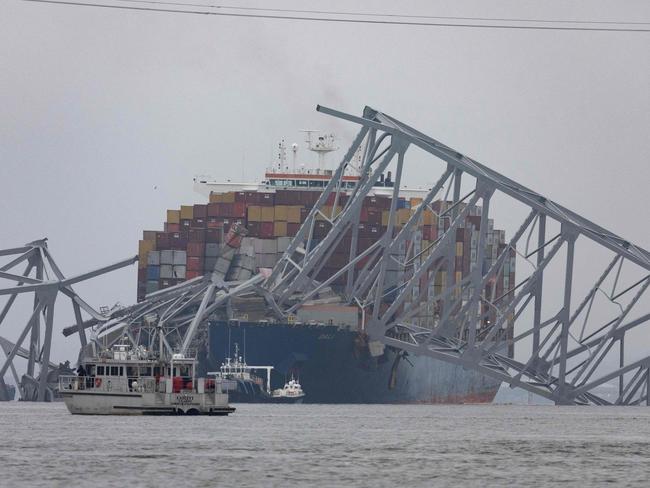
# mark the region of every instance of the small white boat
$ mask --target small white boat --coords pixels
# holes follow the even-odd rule
[[[286,383],[283,388],[274,390],[271,396],[273,403],[301,403],[305,395],[305,394],[299,382],[292,377],[290,381]]]
[[[71,414],[119,415],[172,415],[176,414],[197,415],[226,415],[236,410],[228,404],[229,398],[220,379],[196,378],[196,359],[174,354],[169,362],[148,355],[142,348],[132,349],[128,344],[116,344],[107,356],[87,359],[81,364],[78,376],[59,376],[59,392]]]

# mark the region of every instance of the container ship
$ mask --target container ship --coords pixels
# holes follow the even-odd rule
[[[305,403],[484,403],[492,401],[500,385],[498,381],[451,364],[427,357],[417,356],[389,347],[377,349],[364,332],[363,317],[358,307],[340,303],[335,298],[316,301],[301,308],[284,322],[279,322],[271,316],[262,297],[233,298],[226,310],[211,317],[197,344],[200,363],[204,371],[218,369],[231,355],[231,345],[244,344],[244,356],[248,362],[274,366],[267,389],[282,387],[291,376],[298,377],[306,393]],[[243,280],[262,269],[273,267],[287,248],[332,175],[324,166],[324,155],[334,149],[330,135],[308,143],[311,150],[318,153],[319,165],[313,168],[296,165],[297,144],[293,144],[293,164],[287,165],[284,143],[280,144],[279,159],[266,172],[260,183],[233,183],[194,178],[195,190],[206,198],[206,202],[168,210],[163,231],[144,231],[139,244],[138,299],[142,300],[147,294],[211,272],[215,269],[224,235],[233,227],[246,230],[227,276],[227,280]],[[473,207],[456,234],[454,277],[458,281],[477,265],[490,266],[506,247],[505,232],[496,228],[490,219],[485,263],[476,263],[481,207]],[[361,211],[358,246],[361,253],[386,231],[393,187],[389,171],[368,196]],[[414,253],[424,259],[435,241],[449,227],[449,219],[437,218],[451,203],[440,199],[425,210],[411,243]],[[421,202],[427,189],[400,190],[395,226],[397,232]],[[515,251],[511,249],[511,257],[486,291],[506,300],[515,276]],[[322,269],[319,279],[327,279],[346,263],[347,255],[335,251]],[[433,326],[439,304],[431,300],[416,319],[420,326]],[[438,271],[428,293],[432,296],[446,287],[447,271]],[[314,226],[313,245],[327,235],[328,227],[324,221]],[[359,175],[347,174],[343,178],[350,190],[354,189]],[[513,336],[510,323],[497,338],[502,341]],[[332,283],[332,297],[343,284],[342,279]],[[404,271],[394,270],[396,282],[404,278]],[[347,196],[341,195],[338,204],[345,205]],[[341,251],[350,243],[343,238]],[[414,286],[413,299],[421,295]],[[334,212],[333,201],[327,203]]]

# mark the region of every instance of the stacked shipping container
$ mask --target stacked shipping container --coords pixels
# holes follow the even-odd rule
[[[275,192],[258,192],[254,191],[211,194],[209,203],[182,207],[178,210],[168,210],[163,232],[144,231],[139,250],[138,299],[142,300],[146,294],[201,275],[214,269],[224,234],[236,223],[246,227],[249,235],[242,240],[240,254],[233,266],[253,272],[258,268],[272,268],[283,254],[320,195],[318,191],[279,190]],[[438,201],[422,213],[421,219],[409,243],[401,248],[396,258],[406,255],[406,246],[411,246],[417,261],[425,259],[438,239],[450,226],[451,216],[442,217],[449,206],[448,202]],[[454,278],[457,283],[477,265],[477,247],[481,208],[474,207],[456,232]],[[357,253],[366,250],[387,230],[391,200],[387,197],[373,196],[366,198],[360,214]],[[348,198],[345,194],[339,196],[336,208],[334,195],[330,196],[315,225],[312,245],[317,245],[327,234],[331,227],[329,219],[337,214]],[[335,251],[324,265],[318,279],[327,279],[347,263],[352,236],[349,230],[341,239]],[[515,250],[510,250],[511,255],[497,278],[486,292],[496,299],[507,293],[514,286]],[[429,288],[425,289],[425,281],[412,289],[412,301],[424,301],[442,291],[450,283],[445,265],[437,274]],[[505,246],[505,231],[493,229],[493,222],[489,220],[485,266],[491,266]],[[421,200],[399,198],[394,225],[394,233],[399,232]],[[397,284],[408,276],[408,272],[390,265],[387,276]],[[436,304],[431,302],[423,313],[423,326],[434,315]],[[333,286],[344,285],[345,275],[334,281]],[[357,271],[367,263],[362,260],[356,266]]]

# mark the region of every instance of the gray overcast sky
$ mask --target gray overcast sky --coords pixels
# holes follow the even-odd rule
[[[166,209],[201,200],[192,190],[192,175],[206,173],[222,178],[258,180],[281,136],[298,139],[298,128],[317,128],[336,131],[345,147],[355,128],[314,112],[317,103],[359,114],[366,103],[401,119],[639,244],[650,248],[646,194],[650,183],[650,33],[625,33],[497,30],[319,23],[148,13],[40,4],[3,0],[0,7],[0,248],[11,247],[45,236],[65,273],[74,274],[135,254],[141,230],[161,228]],[[278,0],[271,2],[244,2],[237,5],[415,14],[650,22],[650,4],[646,1],[567,1],[293,2]],[[132,267],[78,289],[94,306],[135,301],[136,269]],[[77,339],[62,341],[59,331],[71,317],[60,298],[54,357],[60,359],[76,355]],[[435,179],[422,165],[404,177],[409,184],[430,183]],[[0,335],[15,338],[19,323],[4,325]],[[499,221],[510,230],[507,214]]]

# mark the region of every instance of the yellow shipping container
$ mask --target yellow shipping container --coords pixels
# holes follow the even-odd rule
[[[287,222],[281,221],[275,221],[274,224],[274,237],[286,237],[287,235]]]
[[[182,205],[180,211],[180,219],[193,219],[193,206],[189,205]]]
[[[285,222],[287,221],[288,211],[288,206],[280,205],[275,206],[274,220],[276,221]]]
[[[409,220],[410,216],[410,209],[400,209],[398,210],[397,211],[397,220],[396,224],[399,226],[402,226]]]
[[[434,218],[435,216],[432,211],[431,211],[427,209],[428,210],[426,210],[422,212],[423,220],[423,224],[426,225],[434,225]]]
[[[152,241],[156,242],[156,231],[149,231],[145,230],[144,232],[143,230],[143,240]]]
[[[423,200],[422,198],[414,197],[412,198],[410,198],[410,204],[411,208],[413,208],[421,204]]]
[[[302,207],[300,206],[288,206],[287,209],[287,222],[290,223],[300,223],[301,217],[301,211]]]
[[[261,209],[261,221],[264,222],[273,222],[274,220],[274,207],[260,207]]]
[[[249,206],[247,210],[248,220],[248,221],[255,222],[260,222],[262,219],[261,211],[262,207],[258,206]]]
[[[209,202],[212,203],[223,203],[223,199],[222,194],[213,192],[211,192],[209,198]]]
[[[178,210],[173,210],[169,209],[171,210],[167,210],[167,223],[175,224],[179,224],[180,222],[180,211]]]
[[[463,243],[461,242],[456,242],[456,256],[461,257],[463,256]]]
[[[389,221],[390,211],[382,211],[382,226],[388,226]]]
[[[139,243],[138,255],[139,257],[138,268],[144,268],[147,266],[148,256],[148,252],[155,250],[155,241],[147,240],[140,240]]]
[[[235,193],[233,192],[230,192],[222,194],[222,203],[234,203],[235,201]]]

